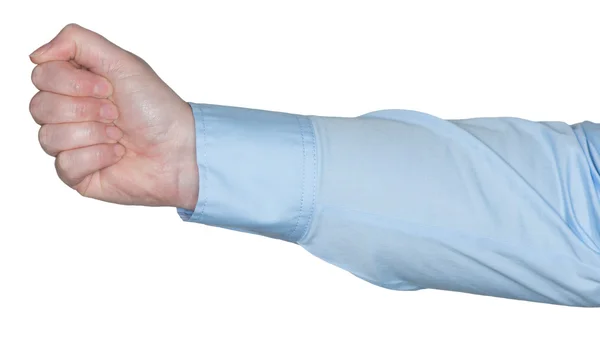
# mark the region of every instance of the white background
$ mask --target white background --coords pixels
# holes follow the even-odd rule
[[[29,53],[52,38],[66,24],[74,22],[98,32],[119,45],[143,57],[184,100],[317,115],[356,116],[373,110],[394,108],[420,110],[446,119],[489,116],[515,116],[533,120],[600,121],[600,11],[592,1],[425,1],[363,2],[339,1],[67,1],[8,1],[0,5],[1,114],[0,164],[0,341],[301,341],[383,340],[412,341],[443,340],[484,341],[597,340],[600,311],[531,303],[441,291],[397,292],[378,288],[316,258],[290,243],[180,221],[174,208],[125,207],[86,199],[62,184],[54,172],[53,160],[37,146],[37,127],[28,112],[29,99],[37,92],[30,81]]]

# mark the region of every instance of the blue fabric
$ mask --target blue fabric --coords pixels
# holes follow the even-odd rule
[[[200,194],[195,211],[176,209],[183,220],[277,238],[298,244],[314,255],[376,285],[397,290],[438,289],[572,306],[600,306],[599,174],[596,166],[600,161],[600,126],[590,121],[572,125],[559,122],[534,122],[510,117],[445,120],[420,112],[405,110],[383,110],[354,118],[320,117],[214,105],[191,103],[196,129]]]

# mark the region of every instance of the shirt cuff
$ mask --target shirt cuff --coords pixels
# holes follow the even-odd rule
[[[183,221],[193,222],[266,236],[295,243],[304,235],[309,226],[315,206],[317,179],[317,143],[311,117],[301,115],[217,105],[190,103],[195,121],[196,139],[196,156],[199,169],[199,194],[196,208],[192,211],[177,207],[177,211]]]

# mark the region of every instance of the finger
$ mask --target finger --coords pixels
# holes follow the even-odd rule
[[[99,98],[106,98],[112,94],[112,85],[108,80],[85,69],[80,69],[65,61],[51,61],[36,66],[32,72],[31,78],[34,85],[40,90],[71,96],[87,96]]]
[[[72,97],[44,91],[41,91],[32,97],[29,108],[32,116],[36,123],[41,125],[46,124],[95,121],[100,122],[109,123],[117,119],[119,112],[115,105],[110,100],[87,97]]]
[[[96,122],[83,122],[81,123],[47,124],[40,127],[39,134],[39,141],[42,148],[46,153],[53,156],[57,155],[60,151],[69,150],[87,146],[105,143],[116,143],[122,138],[123,134],[121,130],[113,125]]]
[[[112,80],[121,76],[124,72],[128,72],[128,64],[134,65],[135,56],[119,47],[100,35],[76,24],[69,24],[62,29],[49,43],[45,44],[33,52],[30,56],[31,61],[36,64],[57,60],[65,61],[74,60],[77,64],[87,68],[92,72]]]
[[[97,171],[110,166],[119,161],[125,152],[125,147],[120,144],[99,144],[61,152],[57,156],[55,162],[55,166],[58,176],[63,182],[72,187],[80,183],[89,175]]]

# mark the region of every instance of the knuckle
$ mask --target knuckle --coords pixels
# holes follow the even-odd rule
[[[42,125],[39,130],[38,133],[38,139],[41,147],[44,152],[50,155],[55,155],[52,151],[51,140],[51,138],[48,125]]]
[[[41,93],[38,92],[38,93],[33,96],[30,101],[29,106],[29,111],[36,123],[40,124],[39,118],[41,110],[42,103],[41,98]]]
[[[32,71],[31,76],[31,81],[37,88],[39,85],[41,80],[42,74],[42,70],[44,66],[44,64],[39,64],[41,65],[37,65]]]
[[[129,57],[138,62],[140,62],[144,63],[145,61],[137,54],[130,51],[129,52]]]
[[[44,148],[47,146],[48,140],[47,125],[42,125],[38,131],[38,140],[43,149]]]
[[[70,165],[70,159],[68,155],[64,153],[60,153],[56,156],[55,163],[55,167],[58,173],[61,174],[67,180],[68,176]]]
[[[137,55],[134,55],[135,59],[142,65],[145,67],[150,68],[150,66],[148,62],[144,59],[141,57]]]
[[[149,65],[143,58],[136,54],[130,51],[127,51],[127,54],[128,58],[126,59],[128,62],[128,64],[134,65],[138,65],[143,67],[146,68],[150,67]]]
[[[63,33],[69,33],[76,32],[81,29],[81,26],[75,23],[70,23],[66,25],[65,26],[62,30]]]

